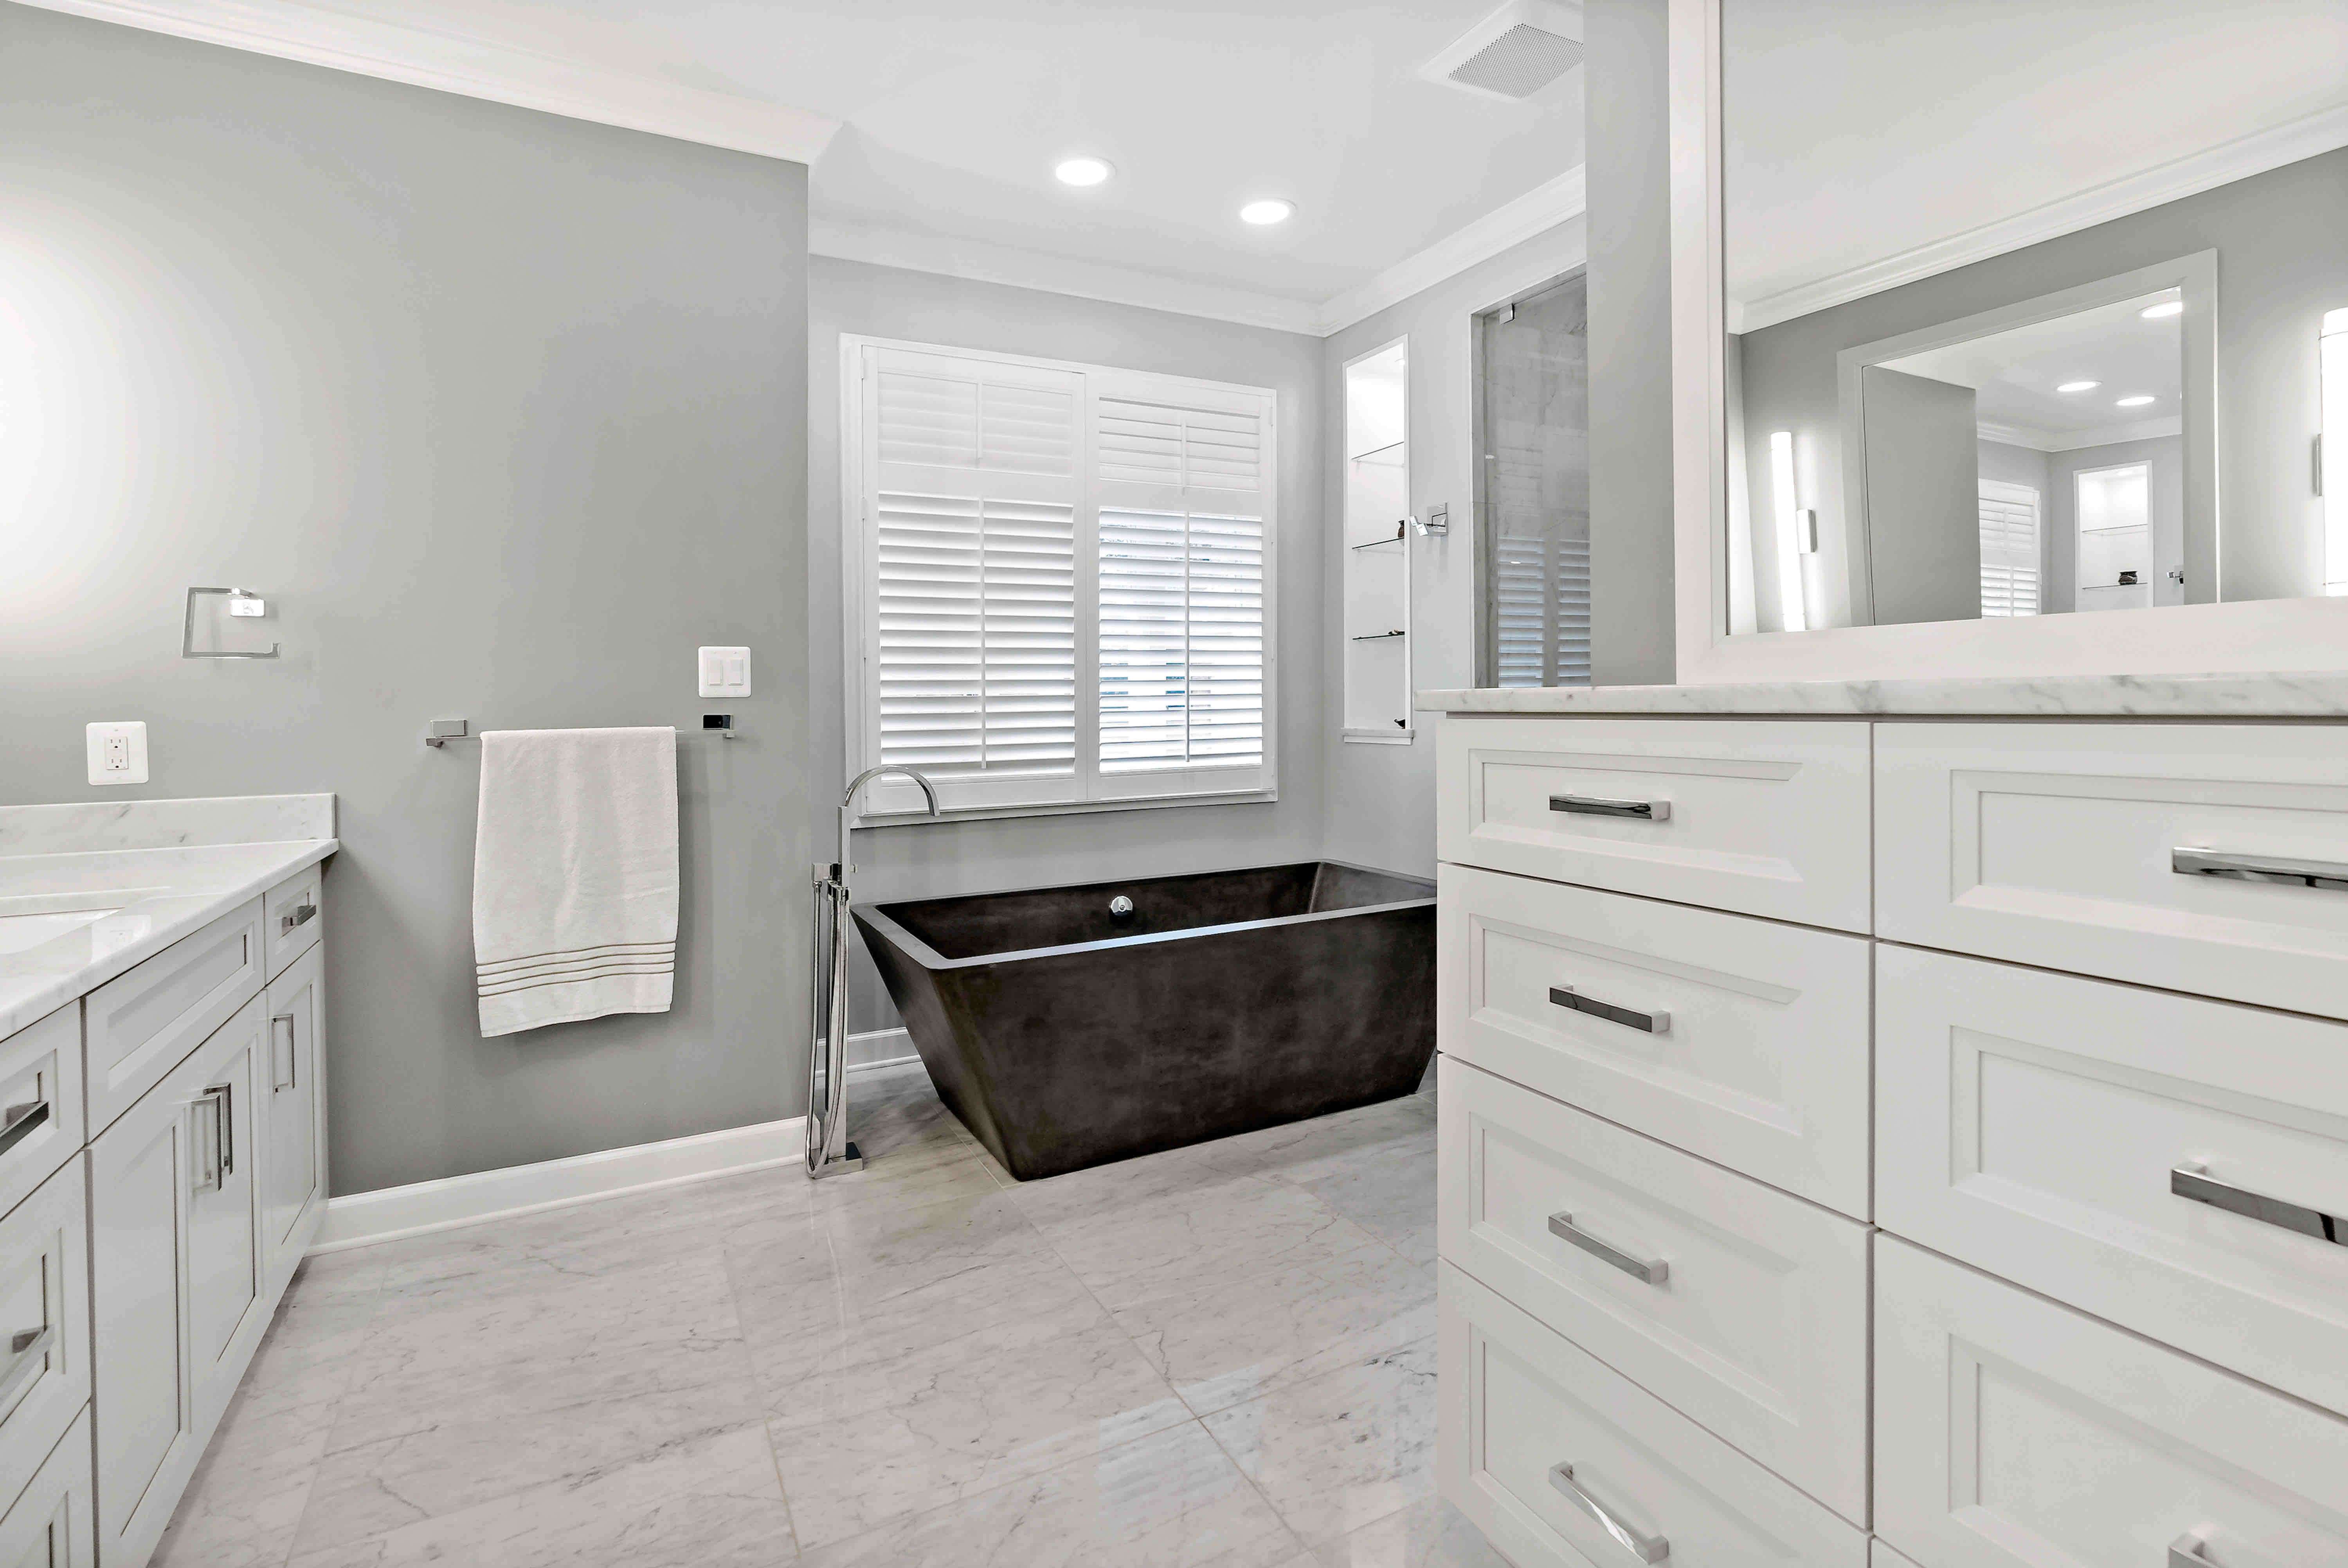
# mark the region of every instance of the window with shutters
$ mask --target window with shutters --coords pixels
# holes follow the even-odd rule
[[[2034,487],[2001,481],[1981,480],[1979,493],[1981,614],[1985,618],[2031,616],[2040,613],[2040,495]]]
[[[1102,367],[850,338],[843,346],[850,769],[901,764],[931,776],[947,810],[1071,809],[1191,797],[1269,795],[1275,786],[1272,569],[1276,477],[1272,392]],[[869,786],[863,812],[879,815],[922,808],[915,786],[882,779]]]

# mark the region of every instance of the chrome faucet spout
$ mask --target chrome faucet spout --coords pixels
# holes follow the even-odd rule
[[[839,837],[836,877],[844,889],[849,885],[851,854],[851,832],[855,803],[865,784],[875,777],[886,774],[899,774],[911,779],[921,789],[924,796],[929,815],[934,818],[941,815],[936,789],[930,779],[919,770],[900,764],[884,764],[865,770],[850,782],[843,794],[839,812]]]

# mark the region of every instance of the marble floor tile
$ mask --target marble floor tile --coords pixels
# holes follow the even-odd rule
[[[1237,1296],[1265,1274],[1334,1258],[1365,1245],[1379,1245],[1370,1234],[1298,1188],[1250,1176],[1152,1197],[1038,1227],[1084,1283],[1112,1310],[1176,1291],[1196,1291],[1220,1281]]]
[[[456,1568],[779,1568],[798,1557],[789,1517],[762,1428],[751,1427],[685,1440],[609,1467],[536,1487],[364,1540],[298,1553],[294,1568],[400,1568],[428,1563]]]
[[[1114,1323],[1104,1315],[1080,1328],[1052,1321],[1011,1323],[949,1342],[900,1362],[860,1368],[836,1380],[814,1379],[808,1388],[831,1387],[841,1399],[831,1419],[813,1419],[803,1407],[769,1424],[778,1465],[801,1542],[808,1547],[851,1536],[897,1516],[942,1506],[1012,1481],[1075,1461],[1190,1419],[1190,1414]]]
[[[296,1553],[370,1538],[573,1476],[596,1473],[663,1448],[753,1424],[761,1413],[747,1378],[631,1398],[597,1397],[572,1406],[515,1414],[493,1410],[457,1416],[378,1441],[328,1449],[316,1465],[294,1543]]]
[[[1435,1332],[1437,1285],[1433,1275],[1374,1239],[1348,1253],[1231,1283],[1220,1280],[1117,1307],[1116,1317],[1194,1411],[1203,1415],[1311,1378],[1376,1358]]]
[[[1513,1568],[1509,1562],[1489,1544],[1477,1527],[1451,1503],[1428,1498],[1319,1548],[1320,1568]]]
[[[927,1512],[907,1515],[877,1529],[807,1553],[805,1568],[1286,1568],[1298,1560],[1303,1546],[1200,1426],[1187,1422],[1112,1450]]]
[[[1431,1337],[1359,1365],[1288,1386],[1272,1394],[1203,1418],[1208,1430],[1299,1536],[1313,1544],[1331,1541],[1435,1496],[1436,1345]]]
[[[852,1078],[851,1118],[867,1169],[812,1184],[797,1165],[633,1194],[306,1260],[157,1553],[160,1568],[391,1568],[410,1563],[869,1568],[1495,1568],[1470,1525],[1432,1503],[1425,1478],[1431,1408],[1419,1389],[1433,1318],[1431,1094],[1043,1181],[1014,1183],[941,1105],[917,1066]]]

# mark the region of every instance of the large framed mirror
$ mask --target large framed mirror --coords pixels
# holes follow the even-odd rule
[[[1682,680],[2348,667],[2348,426],[2323,454],[2324,420],[2348,421],[2348,5],[2339,0],[2163,0],[2162,5],[1941,0],[1927,8],[1857,0],[1672,0],[1675,439]]]

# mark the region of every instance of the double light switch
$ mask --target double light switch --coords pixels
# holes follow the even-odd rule
[[[698,694],[703,697],[747,696],[751,694],[750,650],[746,647],[701,647],[698,651]]]

